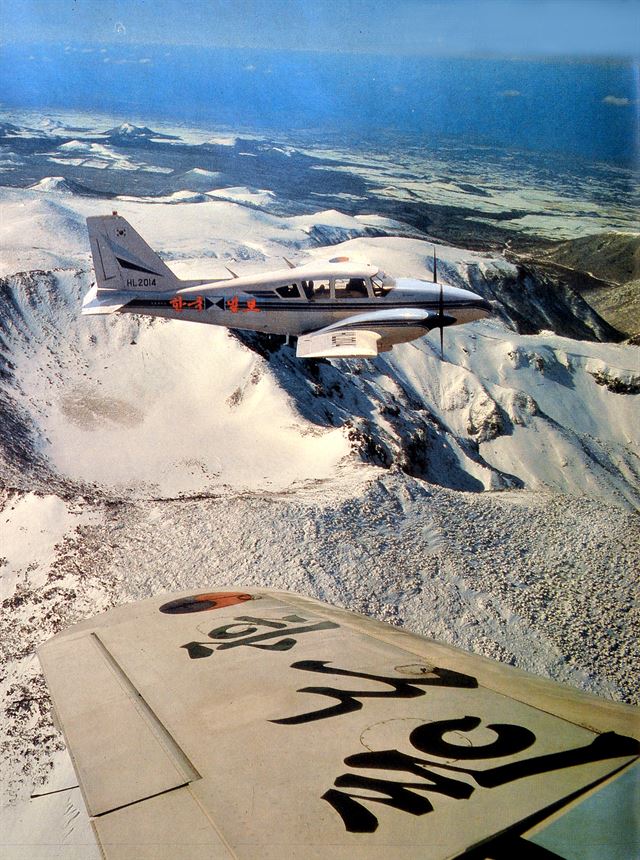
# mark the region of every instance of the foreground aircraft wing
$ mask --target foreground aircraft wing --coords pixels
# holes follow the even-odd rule
[[[39,650],[57,720],[63,731],[101,850],[108,860],[236,858],[417,858],[421,860],[633,856],[633,809],[625,834],[618,810],[620,789],[600,819],[611,832],[593,834],[593,801],[622,785],[626,798],[639,771],[640,733],[637,709],[608,702],[317,601],[283,592],[254,590],[172,595],[118,607],[58,634]],[[574,821],[564,842],[553,829],[564,821]],[[594,842],[596,854],[584,850],[584,834]],[[557,852],[558,840],[576,853]],[[626,838],[628,853],[613,851]],[[572,803],[575,808],[549,826]]]
[[[394,308],[356,314],[319,330],[298,337],[297,358],[312,358],[375,357],[380,352],[388,350],[395,344],[412,340],[425,334],[438,324],[439,316],[432,312],[416,308]]]

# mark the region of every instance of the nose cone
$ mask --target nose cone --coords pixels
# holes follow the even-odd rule
[[[457,307],[457,313],[460,322],[486,318],[493,314],[493,309],[491,304],[481,296],[469,290],[448,288],[457,294],[457,299],[452,296],[449,300],[452,312],[456,313],[452,308]],[[448,303],[445,297],[445,305]]]
[[[454,313],[454,309],[466,312],[462,315],[468,320],[477,319],[483,319],[493,314],[493,308],[490,302],[470,290],[464,290],[459,287],[451,287],[447,284],[442,284],[442,297],[445,307],[450,308],[451,312]],[[440,292],[440,284],[429,284],[437,290],[439,300]],[[424,283],[428,286],[428,281]]]
[[[442,286],[443,300],[444,305],[449,309],[466,310],[469,319],[482,318],[493,314],[493,309],[491,304],[481,296],[469,290],[451,286],[445,283],[436,283],[415,279],[404,278],[396,280],[396,288],[400,291],[404,290],[418,294],[432,301],[440,301],[440,286]]]
[[[494,309],[490,302],[478,295],[470,291],[467,292],[473,303],[473,305],[478,314],[478,318],[484,318],[493,315]]]
[[[479,295],[469,290],[450,286],[443,283],[443,296],[445,303],[459,303],[466,306],[472,306],[479,310],[485,311],[485,315],[492,313],[492,308],[489,302]],[[429,284],[425,281],[425,286],[435,287],[439,295],[439,284]]]

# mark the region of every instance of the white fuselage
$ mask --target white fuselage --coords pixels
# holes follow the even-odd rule
[[[344,295],[348,291],[340,289],[346,277],[308,278],[294,277],[295,270],[287,270],[287,279],[272,276],[259,279],[233,278],[211,286],[201,285],[181,290],[174,296],[150,293],[139,295],[121,307],[121,312],[143,313],[166,318],[175,318],[241,329],[277,334],[299,335],[322,328],[354,315],[383,309],[416,308],[438,314],[440,307],[440,285],[409,278],[399,278],[376,293],[370,277],[357,278],[365,283],[362,295]],[[463,324],[489,315],[492,307],[482,297],[470,291],[442,284],[442,308],[446,318],[445,325]]]

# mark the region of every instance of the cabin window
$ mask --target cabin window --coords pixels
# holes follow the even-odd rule
[[[276,293],[282,298],[299,298],[301,297],[299,289],[297,284],[293,283],[286,285],[282,286],[276,289]]]
[[[367,298],[368,294],[366,283],[363,278],[351,278],[349,279],[337,279],[334,281],[335,291],[335,296],[337,299],[348,298]]]
[[[325,299],[330,297],[329,282],[324,280],[316,281],[311,280],[307,281],[302,281],[302,287],[306,297],[310,300],[314,300],[318,298]]]

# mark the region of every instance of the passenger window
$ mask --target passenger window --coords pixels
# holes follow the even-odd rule
[[[287,285],[283,286],[276,289],[276,293],[283,298],[300,298],[300,292],[296,283]]]
[[[309,281],[306,289],[305,290],[307,297],[314,300],[318,298],[324,299],[330,297],[329,283],[326,281]]]
[[[368,294],[365,280],[360,278],[353,278],[349,279],[335,279],[335,295],[337,299],[342,298],[366,298]]]

